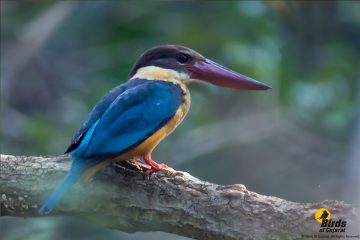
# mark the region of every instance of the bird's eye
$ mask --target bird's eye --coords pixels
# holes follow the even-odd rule
[[[178,62],[183,64],[189,61],[190,60],[190,56],[186,54],[182,53],[181,53],[177,56],[177,60]]]

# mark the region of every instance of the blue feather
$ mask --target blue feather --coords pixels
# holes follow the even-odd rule
[[[79,146],[82,141],[82,139],[90,128],[101,116],[116,98],[120,95],[127,90],[142,84],[148,82],[148,80],[138,79],[134,79],[118,86],[113,89],[100,100],[95,106],[89,115],[87,119],[73,137],[70,145],[66,150],[65,154],[73,151]]]
[[[85,171],[104,160],[114,157],[134,147],[146,139],[159,129],[168,123],[177,111],[183,100],[183,93],[180,86],[170,82],[135,79],[128,82],[112,90],[96,105],[83,125],[73,138],[72,142],[67,151],[68,152],[74,151],[71,155],[74,160],[70,172],[62,183],[52,194],[39,211],[39,214],[43,215],[51,211],[67,190],[77,182]]]
[[[78,164],[78,162],[74,162],[72,166],[70,171],[63,181],[51,195],[38,211],[39,214],[42,215],[48,214],[55,206],[65,193],[79,180],[83,172],[81,165],[82,164]]]
[[[160,81],[148,81],[127,90],[118,96],[110,105],[97,121],[95,128],[87,132],[83,140],[86,144],[81,143],[79,147],[71,155],[77,158],[89,159],[89,162],[93,162],[93,157],[98,157],[102,155],[107,157],[112,154],[115,156],[143,141],[149,136],[167,123],[176,112],[180,105],[183,99],[183,94],[181,88],[177,85],[170,82]]]

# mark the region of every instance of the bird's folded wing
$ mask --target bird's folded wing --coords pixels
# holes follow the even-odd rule
[[[129,89],[118,96],[110,105],[97,121],[96,120],[82,139],[78,148],[74,153],[75,157],[86,158],[91,158],[95,156],[121,153],[123,151],[141,142],[168,122],[176,112],[180,105],[182,100],[182,92],[179,86],[169,82],[159,81],[148,81],[148,82]]]
[[[142,84],[148,82],[147,80],[135,79],[137,80],[128,81],[125,83],[114,88],[100,100],[92,110],[87,119],[73,137],[71,143],[68,147],[65,153],[73,152],[78,147],[86,133],[99,119],[102,115],[116,98],[121,94],[127,90]]]

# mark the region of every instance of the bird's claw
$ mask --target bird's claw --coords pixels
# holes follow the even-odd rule
[[[145,173],[145,174],[149,176],[149,178],[150,178],[152,174],[161,170],[166,169],[173,169],[167,165],[163,163],[161,163],[156,165],[151,166],[151,168],[146,170]]]

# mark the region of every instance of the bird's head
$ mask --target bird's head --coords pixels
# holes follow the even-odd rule
[[[155,71],[160,68],[166,70],[174,71],[179,76],[192,80],[201,81],[224,87],[239,89],[264,90],[271,88],[267,85],[229,69],[206,58],[192,49],[186,47],[175,45],[161,45],[150,49],[140,56],[138,60],[134,65],[130,73],[130,78],[134,77],[139,71],[146,69],[150,69],[150,71]]]

